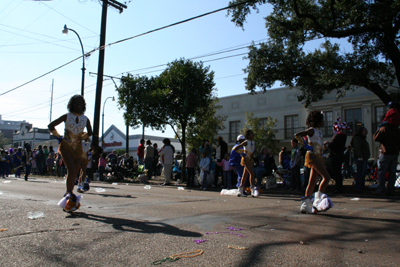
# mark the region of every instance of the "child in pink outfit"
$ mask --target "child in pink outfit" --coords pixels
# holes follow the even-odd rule
[[[217,165],[222,167],[223,169],[223,181],[224,189],[230,189],[232,188],[231,183],[231,172],[232,168],[229,164],[230,153],[226,153],[224,158],[220,163],[216,162]]]
[[[103,175],[104,172],[107,164],[107,160],[106,158],[107,154],[105,153],[104,152],[100,158],[99,157],[98,165],[98,169],[100,181],[103,181],[104,180]]]

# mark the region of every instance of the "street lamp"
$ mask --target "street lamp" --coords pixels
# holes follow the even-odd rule
[[[76,31],[70,28],[67,28],[67,25],[64,25],[64,29],[62,31],[63,34],[66,35],[67,35],[69,30],[75,33],[77,36],[79,40],[81,46],[82,52],[83,65],[82,66],[82,76],[81,91],[81,95],[84,96],[84,86],[85,70],[85,55],[83,45],[80,37]]]
[[[103,106],[102,119],[102,145],[104,145],[104,111],[105,105],[107,100],[111,98],[113,102],[114,101],[115,101],[114,95],[113,97],[109,97],[105,99]]]

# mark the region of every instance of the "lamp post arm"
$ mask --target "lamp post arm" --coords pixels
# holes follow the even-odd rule
[[[85,55],[84,51],[83,44],[79,35],[76,31],[70,28],[66,28],[69,30],[75,33],[77,36],[81,46],[82,54],[83,63],[82,68],[82,80],[81,95],[84,96],[84,87],[85,71]]]
[[[112,98],[114,97],[109,97],[107,98],[106,98],[103,105],[102,120],[102,143],[104,143],[104,113],[106,101],[111,98]]]

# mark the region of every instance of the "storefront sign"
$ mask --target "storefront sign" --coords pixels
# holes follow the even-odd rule
[[[117,142],[115,141],[111,143],[105,143],[104,142],[103,147],[113,147],[122,146],[122,142]]]

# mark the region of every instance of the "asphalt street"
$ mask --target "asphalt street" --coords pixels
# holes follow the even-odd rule
[[[299,214],[300,197],[287,192],[264,192],[259,198],[228,196],[221,196],[218,191],[180,190],[178,186],[166,187],[151,185],[151,189],[145,189],[143,184],[136,184],[92,182],[90,190],[83,194],[82,207],[72,215],[64,212],[57,205],[65,191],[65,181],[49,178],[32,178],[27,182],[20,178],[0,179],[0,222],[1,266],[151,266],[152,262],[162,260],[173,255],[192,252],[173,262],[159,262],[161,266],[400,266],[400,198],[387,199],[364,196],[343,195],[330,197],[335,206],[327,212],[314,215]],[[42,216],[35,219],[28,218],[31,212]]]

